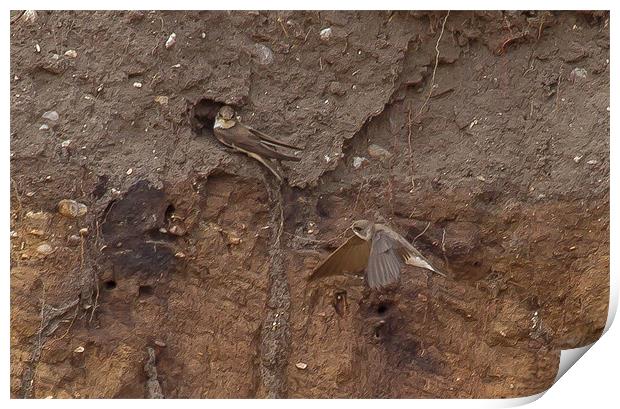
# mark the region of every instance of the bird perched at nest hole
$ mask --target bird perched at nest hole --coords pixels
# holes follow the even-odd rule
[[[270,159],[274,159],[294,161],[300,161],[300,158],[279,152],[273,148],[286,148],[301,151],[304,149],[277,140],[262,132],[240,123],[235,116],[235,111],[231,106],[225,105],[220,108],[216,116],[214,127],[214,135],[224,145],[240,152],[244,153],[258,161],[270,170],[280,182],[283,178]]]
[[[357,220],[350,226],[354,234],[342,245],[315,268],[309,278],[311,280],[328,276],[349,273],[353,274],[366,271],[365,278],[368,285],[371,289],[381,289],[399,281],[401,267],[405,264],[427,269],[445,277],[447,276],[439,271],[430,264],[413,245],[400,235],[388,227],[382,224],[377,224],[367,220]]]

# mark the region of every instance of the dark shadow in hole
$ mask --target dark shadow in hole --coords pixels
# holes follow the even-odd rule
[[[377,310],[376,310],[378,314],[382,315],[386,313],[390,307],[391,306],[387,303],[382,302],[377,306]]]
[[[189,107],[189,118],[192,129],[199,135],[201,135],[203,130],[212,131],[216,115],[218,111],[223,104],[206,98],[204,98]]]
[[[172,216],[174,213],[175,209],[174,205],[170,204],[166,209],[165,214],[165,220],[171,220]]]
[[[111,290],[116,288],[117,286],[117,284],[115,280],[109,280],[104,282],[104,288],[107,290]]]

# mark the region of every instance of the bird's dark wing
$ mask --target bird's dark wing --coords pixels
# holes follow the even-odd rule
[[[283,147],[300,151],[304,149],[302,148],[288,144],[278,140],[260,131],[246,125],[245,125],[250,131],[260,138],[263,143],[274,146],[279,147]]]
[[[220,140],[224,145],[235,147],[241,150],[255,153],[266,158],[299,161],[300,158],[283,154],[272,149],[267,145],[265,145],[257,135],[244,126],[237,123],[233,126],[231,128],[225,129],[214,128],[214,133],[218,140]]]
[[[316,267],[313,271],[309,278],[311,280],[328,276],[348,273],[353,274],[361,272],[366,268],[370,251],[370,243],[362,239],[355,235],[353,235],[342,245]]]
[[[372,240],[372,245],[366,271],[366,278],[368,285],[371,289],[379,289],[395,283],[399,280],[403,260],[399,250],[400,244],[396,242],[388,235],[384,231],[376,230]]]

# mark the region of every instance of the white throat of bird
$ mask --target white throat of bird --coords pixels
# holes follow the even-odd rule
[[[228,129],[234,126],[236,123],[234,119],[228,120],[224,120],[224,119],[220,117],[216,117],[216,119],[214,125],[214,129],[218,128],[219,129]]]

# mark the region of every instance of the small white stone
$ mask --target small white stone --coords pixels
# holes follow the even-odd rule
[[[308,365],[306,363],[302,362],[299,362],[295,364],[296,367],[301,370],[305,370],[306,369]]]
[[[46,124],[44,124],[40,126],[39,130],[48,130],[49,128],[50,127]]]
[[[47,243],[42,243],[36,249],[39,254],[45,255],[49,255],[53,253],[54,251],[51,245]]]
[[[69,139],[68,140],[64,140],[61,144],[61,147],[66,148],[70,145],[72,141]]]
[[[201,38],[205,39],[206,37],[206,33],[202,32],[201,34]]]
[[[126,172],[126,173],[128,176],[132,174],[133,173],[133,169],[131,168],[129,168]]]
[[[71,50],[68,50],[63,54],[67,57],[72,58],[76,58],[77,56],[77,52],[75,50],[69,49]]]
[[[40,45],[38,43],[35,45],[35,49],[37,53],[40,53],[41,51]]]
[[[575,163],[579,163],[583,157],[583,155],[578,155],[573,158],[573,159]]]
[[[32,22],[36,20],[38,16],[38,13],[34,10],[26,10],[23,15],[22,17],[23,21],[30,22]]]
[[[176,64],[171,67],[172,68],[180,68],[181,66],[181,64]]]
[[[259,64],[263,65],[267,65],[273,63],[274,57],[272,50],[264,44],[254,44],[254,53],[257,57]]]
[[[332,35],[332,29],[328,27],[320,31],[320,36],[321,40],[326,41],[330,39]]]
[[[74,353],[83,353],[85,349],[83,346],[78,346],[78,347],[74,349]]]
[[[176,35],[175,33],[171,33],[165,44],[166,49],[168,49],[175,45],[176,41]]]
[[[155,98],[154,96],[154,101],[160,104],[161,105],[168,105],[169,99],[167,96],[156,96]]]
[[[599,163],[599,161],[597,160],[591,160],[587,161],[587,164],[590,165],[595,165]]]
[[[357,157],[357,156],[353,158],[353,167],[358,170],[367,159],[364,157]]]
[[[42,118],[52,121],[57,121],[59,118],[59,114],[55,111],[46,111],[42,116]]]
[[[136,88],[142,88],[142,83],[138,82],[134,82],[133,85]]]

